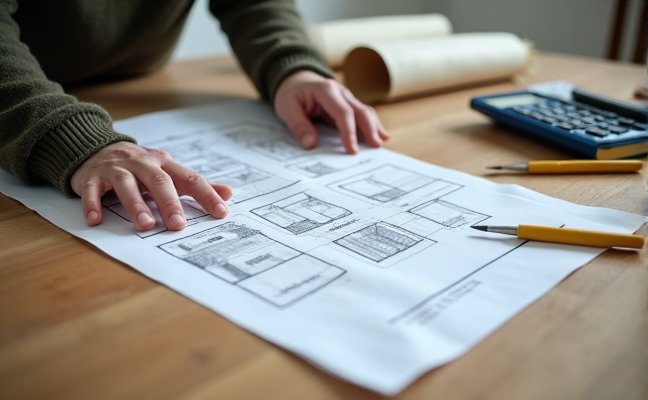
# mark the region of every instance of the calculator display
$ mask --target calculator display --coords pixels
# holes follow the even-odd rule
[[[530,93],[521,94],[506,96],[492,97],[485,100],[489,105],[502,109],[514,106],[521,106],[535,104],[546,101],[546,99],[534,95]]]

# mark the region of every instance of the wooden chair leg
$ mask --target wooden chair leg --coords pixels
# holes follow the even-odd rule
[[[628,0],[615,0],[615,7],[608,44],[607,58],[611,60],[618,60],[620,54],[624,23],[626,16],[628,5]]]
[[[632,62],[643,64],[647,62],[648,52],[648,0],[643,0],[642,2],[640,14],[640,19],[638,23]]]

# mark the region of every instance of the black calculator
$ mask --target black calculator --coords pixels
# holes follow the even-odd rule
[[[648,153],[648,108],[641,105],[625,102],[574,88],[571,102],[527,91],[504,93],[472,98],[470,103],[472,108],[492,118],[496,123],[560,147],[580,157],[596,159],[612,159],[637,157]]]

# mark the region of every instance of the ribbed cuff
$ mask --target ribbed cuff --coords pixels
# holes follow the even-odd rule
[[[78,167],[88,158],[101,149],[113,143],[121,141],[136,142],[133,138],[114,131],[111,122],[103,115],[96,113],[83,113],[74,114],[56,128],[42,136],[33,149],[29,157],[30,173],[37,178],[42,179],[52,184],[68,195],[75,195],[70,185],[71,177]]]
[[[274,98],[276,91],[281,83],[292,73],[298,70],[309,70],[328,78],[334,78],[334,74],[326,65],[318,55],[310,52],[294,52],[276,57],[276,60],[271,63],[264,71],[260,71],[259,76],[262,81],[257,83],[258,88],[265,100],[274,103]]]

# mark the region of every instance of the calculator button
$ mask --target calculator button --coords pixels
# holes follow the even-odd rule
[[[626,125],[630,126],[634,124],[635,124],[636,121],[630,118],[624,117],[620,117],[616,120],[622,125]]]
[[[572,120],[570,118],[560,114],[553,117],[556,119],[560,122],[568,123]]]
[[[538,112],[531,112],[528,116],[534,119],[538,120],[542,120],[544,117],[545,119],[544,115],[543,115]]]
[[[554,126],[559,128],[562,129],[570,131],[574,129],[575,127],[571,124],[565,122],[561,122],[554,125]]]
[[[585,129],[587,126],[587,124],[586,124],[580,120],[576,119],[570,121],[566,121],[573,125],[574,125],[575,128],[580,129]]]
[[[627,132],[629,129],[625,127],[619,126],[610,126],[608,129],[608,131],[614,134],[621,134]]]
[[[520,114],[525,115],[530,115],[531,113],[531,112],[528,108],[520,107],[513,107],[512,110],[513,111]]]
[[[619,116],[615,113],[611,111],[604,110],[600,110],[599,113],[605,117],[610,118],[615,118]]]
[[[589,127],[584,131],[588,134],[594,136],[600,137],[604,137],[608,135],[608,131],[595,126],[591,126],[593,127]]]

